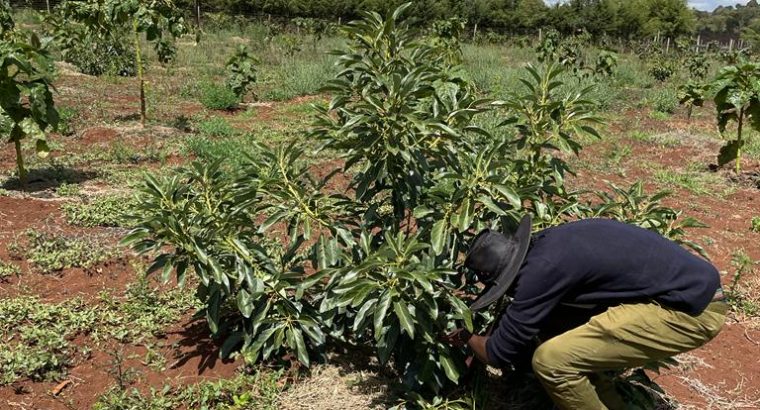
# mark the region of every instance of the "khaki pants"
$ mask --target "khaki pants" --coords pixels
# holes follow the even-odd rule
[[[553,401],[560,409],[575,410],[625,409],[625,404],[615,391],[611,383],[600,382],[606,378],[596,378],[594,373],[642,366],[653,361],[663,359],[700,347],[718,334],[725,321],[727,306],[724,302],[712,302],[702,314],[695,316],[662,307],[655,303],[626,304],[610,308],[603,313],[592,317],[588,323],[548,340],[539,346],[533,356],[532,365],[536,375]]]

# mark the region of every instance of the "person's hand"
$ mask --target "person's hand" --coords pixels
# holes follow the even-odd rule
[[[466,345],[472,336],[472,333],[463,328],[459,328],[448,334],[440,336],[440,340],[445,343],[449,344],[456,347],[462,347]]]

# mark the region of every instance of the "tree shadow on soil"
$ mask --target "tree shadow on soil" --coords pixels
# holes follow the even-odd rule
[[[202,375],[205,371],[214,369],[219,362],[225,364],[235,362],[231,359],[221,359],[220,356],[221,343],[215,340],[210,337],[207,323],[203,320],[196,320],[190,322],[179,331],[168,333],[179,335],[180,339],[177,343],[178,346],[176,354],[177,360],[172,364],[171,368],[181,368],[192,360],[199,358],[197,375]]]
[[[17,175],[5,181],[0,187],[2,189],[19,191],[22,190],[28,193],[35,193],[55,189],[64,184],[79,184],[97,178],[99,173],[92,171],[87,171],[61,166],[48,166],[50,167],[38,168],[29,170],[27,177],[27,182],[26,187],[22,187],[20,180]]]

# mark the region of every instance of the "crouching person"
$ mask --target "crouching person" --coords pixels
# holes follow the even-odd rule
[[[530,218],[525,217],[515,233],[508,235],[487,231],[481,232],[473,241],[465,263],[488,288],[472,305],[473,310],[485,308],[506,293],[514,298],[489,335],[473,335],[461,329],[444,338],[452,344],[469,346],[480,361],[496,367],[510,368],[532,354],[531,364],[534,373],[559,409],[625,409],[625,404],[608,379],[601,376],[605,372],[637,367],[698,348],[716,336],[723,325],[728,307],[723,299],[718,270],[708,262],[654,232],[612,220],[592,219],[569,223],[541,231],[531,236]],[[581,320],[563,316],[567,311],[588,312]]]

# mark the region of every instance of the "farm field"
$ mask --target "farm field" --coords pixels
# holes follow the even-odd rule
[[[144,195],[146,175],[171,178],[178,169],[219,162],[219,170],[232,173],[248,168],[248,156],[264,155],[261,147],[294,147],[303,150],[299,169],[320,179],[338,170],[320,189],[328,193],[354,195],[356,168],[343,170],[348,155],[337,146],[325,147],[317,132],[320,106],[326,106],[337,91],[321,89],[339,73],[328,50],[345,48],[348,41],[334,33],[323,37],[286,31],[271,37],[263,23],[219,19],[210,23],[198,45],[189,34],[178,39],[175,59],[163,65],[145,41],[147,122],[141,126],[139,81],[134,77],[85,75],[69,62],[57,61],[53,96],[63,124],[46,136],[50,154],[41,159],[29,139],[21,141],[28,174],[25,186],[20,182],[13,143],[3,146],[0,157],[0,409],[349,409],[390,408],[405,398],[396,373],[375,359],[372,347],[341,340],[324,350],[325,360],[312,359],[307,372],[300,349],[265,361],[245,360],[244,354],[222,360],[226,337],[212,337],[206,315],[194,315],[205,306],[194,293],[202,279],[189,273],[183,287],[178,285],[173,271],[162,284],[160,271],[146,275],[152,259],[119,242],[146,216],[138,195]],[[595,102],[598,138],[587,134],[574,136],[582,150],[552,153],[567,162],[566,188],[593,203],[601,201],[591,191],[613,192],[610,183],[627,191],[637,181],[644,183],[635,208],[645,207],[651,195],[662,190],[672,191],[661,203],[707,225],[687,229],[685,238],[702,248],[719,270],[732,296],[728,323],[718,337],[702,348],[678,357],[677,365],[647,374],[663,389],[662,408],[703,409],[760,409],[760,262],[760,136],[756,130],[746,129],[741,174],[735,174],[733,163],[718,168],[716,158],[724,142],[715,123],[715,106],[710,98],[687,119],[687,108],[678,105],[677,88],[689,75],[682,71],[661,82],[650,75],[650,61],[622,49],[610,75],[575,78],[569,70],[559,76],[567,88],[594,85],[586,98]],[[520,87],[529,63],[540,66],[536,38],[529,44],[463,41],[459,72],[478,98],[501,100]],[[257,79],[241,103],[230,109],[208,108],[224,96],[214,95],[214,87],[225,82],[227,60],[243,45],[257,58]],[[482,409],[536,409],[535,385],[491,374],[478,398]],[[494,134],[509,115],[510,107],[496,105],[471,121]],[[269,223],[284,249],[291,244],[284,222]],[[456,399],[470,395],[464,390],[436,408],[459,408]],[[16,24],[38,25],[32,16],[19,15]],[[709,76],[713,77],[724,63],[712,61]],[[178,174],[177,183],[191,180],[188,174]],[[584,52],[596,56],[599,51],[589,46]]]

